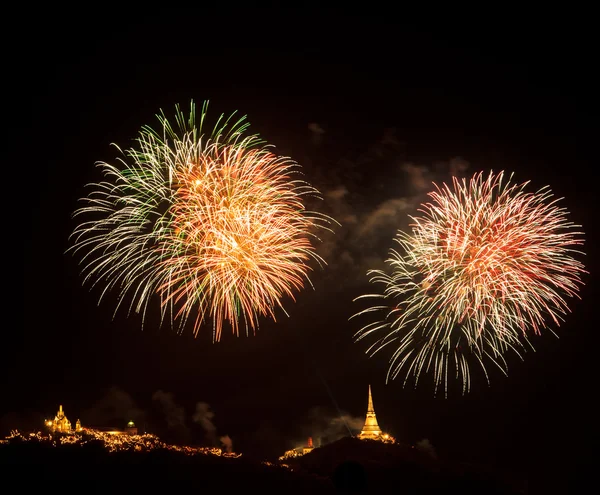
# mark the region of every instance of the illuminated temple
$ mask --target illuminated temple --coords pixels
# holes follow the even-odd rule
[[[368,404],[365,422],[360,433],[357,437],[362,440],[375,440],[393,443],[394,441],[393,437],[387,434],[382,432],[378,424],[373,404],[371,389],[369,384]]]
[[[313,451],[315,447],[314,446],[312,437],[308,437],[308,440],[306,445],[294,448],[285,452],[283,456],[279,457],[280,462],[281,461],[292,458],[299,457],[303,455],[307,454]]]
[[[363,439],[377,439],[381,436],[382,432],[378,425],[372,399],[371,388],[369,384],[368,405],[365,423],[358,437],[358,438]]]
[[[396,439],[387,433],[382,432],[381,428],[379,427],[374,409],[371,388],[369,384],[368,403],[365,422],[360,433],[355,437],[361,440],[373,440],[390,444],[396,444]],[[306,445],[297,447],[293,449],[286,451],[283,456],[279,456],[279,461],[285,461],[305,455],[313,451],[315,447],[310,436]]]
[[[63,406],[61,404],[57,413],[54,420],[47,420],[46,425],[50,428],[52,432],[68,433],[72,431],[71,423],[66,416],[63,410]],[[79,419],[78,419],[75,427],[75,431],[81,431],[81,424]]]
[[[74,430],[70,421],[66,416],[61,404],[58,411],[55,416],[54,420],[45,420],[46,427],[53,433],[78,433],[84,431],[84,430],[79,419],[76,422]],[[124,431],[123,430],[111,427],[94,427],[86,426],[85,431],[90,432],[94,432],[111,435],[122,435],[137,436],[139,433],[137,427],[133,421],[129,421]]]

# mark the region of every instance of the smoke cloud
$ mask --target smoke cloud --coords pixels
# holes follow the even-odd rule
[[[179,426],[185,426],[185,411],[183,407],[177,405],[174,401],[173,394],[158,390],[153,394],[152,399],[158,403],[164,415],[166,421],[169,428],[173,428]]]
[[[118,387],[114,386],[107,390],[105,394],[89,409],[82,412],[80,418],[84,426],[113,427],[120,427],[130,420],[137,422],[142,421],[145,416],[144,412],[136,404],[130,395]]]
[[[318,145],[321,144],[325,130],[317,123],[313,122],[308,124],[308,128],[311,133],[311,140],[314,145]]]
[[[428,438],[424,438],[416,443],[415,448],[419,451],[433,459],[437,461],[437,454],[435,449],[431,443]]]
[[[200,425],[206,434],[207,438],[212,442],[215,443],[216,437],[216,428],[213,422],[214,414],[211,410],[209,404],[205,402],[199,402],[196,404],[196,408],[192,418],[194,422]]]
[[[5,436],[15,429],[22,431],[35,431],[40,429],[40,425],[43,425],[44,417],[42,414],[36,411],[30,411],[18,412],[12,411],[6,413],[0,417],[0,436]]]
[[[419,205],[428,200],[428,193],[434,189],[433,183],[440,184],[451,181],[453,176],[463,177],[469,166],[468,162],[460,158],[453,158],[448,161],[426,165],[410,162],[405,159],[404,144],[397,139],[393,129],[387,129],[381,139],[361,154],[352,158],[345,157],[333,163],[319,163],[314,174],[314,185],[322,192],[324,201],[314,207],[329,215],[342,225],[333,227],[334,233],[318,234],[322,241],[317,246],[318,253],[328,262],[328,270],[322,277],[336,282],[335,286],[351,287],[366,283],[368,279],[366,275],[369,270],[384,268],[390,249],[394,247],[393,239],[398,230],[409,231],[412,216],[417,215]]]
[[[304,436],[300,443],[304,446],[309,436],[313,437],[315,445],[330,443],[345,437],[355,435],[359,433],[364,423],[364,417],[356,417],[342,411],[342,414],[336,414],[322,407],[313,407],[308,413],[306,422],[302,429]]]
[[[233,446],[231,438],[227,435],[223,436],[222,435],[219,439],[222,445],[224,450],[228,453],[234,452],[233,451]]]
[[[185,409],[174,402],[173,394],[158,390],[153,394],[152,399],[158,406],[166,425],[167,429],[166,435],[171,441],[188,443],[191,438],[191,433],[186,423],[186,418]]]

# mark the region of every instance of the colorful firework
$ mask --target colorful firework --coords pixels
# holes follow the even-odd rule
[[[485,176],[481,172],[469,180],[453,178],[453,189],[445,184],[429,194],[431,202],[422,205],[409,233],[399,231],[395,239],[401,249],[391,251],[387,262],[392,274],[379,270],[370,270],[371,282],[383,285],[383,293],[363,295],[358,298],[378,298],[382,302],[352,316],[382,314],[381,318],[366,325],[355,334],[356,341],[373,336],[378,340],[366,351],[371,355],[392,344],[395,349],[391,358],[388,379],[404,373],[404,386],[412,376],[416,386],[422,373],[433,373],[436,392],[443,382],[447,395],[449,374],[453,373],[461,380],[463,394],[470,389],[470,363],[474,361],[482,367],[487,379],[486,362],[493,362],[506,374],[507,364],[504,356],[508,350],[520,356],[532,334],[540,334],[548,322],[559,325],[568,310],[566,297],[578,296],[584,265],[573,256],[581,254],[575,247],[583,244],[583,234],[567,218],[568,213],[558,205],[547,186],[533,194],[525,191],[528,182],[519,185],[511,184],[512,176],[504,183],[504,172]]]
[[[255,332],[260,315],[273,318],[284,297],[293,298],[309,279],[310,261],[325,264],[316,253],[312,243],[319,228],[328,229],[332,218],[305,209],[304,200],[309,196],[319,197],[317,190],[298,177],[299,165],[288,158],[275,155],[256,135],[243,136],[248,126],[243,117],[236,121],[221,117],[210,135],[204,135],[202,128],[208,104],[203,104],[199,126],[196,120],[194,103],[188,118],[177,108],[175,129],[161,111],[159,132],[147,126],[140,131],[136,147],[126,151],[119,167],[101,162],[106,181],[91,185],[93,190],[84,200],[88,204],[75,212],[75,216],[92,217],[80,223],[74,230],[72,252],[83,252],[84,282],[105,283],[100,299],[110,290],[119,288],[118,308],[130,296],[129,311],[145,314],[150,300],[155,295],[159,297],[162,318],[180,322],[180,331],[192,316],[194,335],[207,318],[212,318],[214,342],[220,340],[224,322],[228,321],[238,336],[240,323]]]

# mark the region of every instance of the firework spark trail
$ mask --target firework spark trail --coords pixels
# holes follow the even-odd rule
[[[262,150],[246,150],[242,148],[216,147],[199,162],[178,176],[183,186],[179,189],[173,211],[173,230],[164,246],[171,252],[162,262],[168,276],[166,300],[171,299],[182,303],[180,313],[188,315],[195,303],[194,295],[200,293],[213,303],[209,306],[217,337],[221,331],[220,322],[229,320],[235,327],[239,313],[253,329],[256,325],[258,313],[275,318],[274,309],[284,295],[294,298],[294,291],[301,289],[309,269],[306,261],[318,257],[312,250],[309,234],[311,227],[323,218],[305,211],[300,196],[313,191],[308,185],[291,177],[295,164]]]
[[[194,104],[187,120],[177,106],[177,129],[173,128],[164,115],[160,114],[161,133],[145,125],[137,140],[138,148],[125,151],[118,167],[101,162],[106,181],[92,185],[93,191],[84,199],[88,204],[75,212],[75,216],[92,215],[94,219],[81,222],[72,233],[73,252],[83,252],[84,282],[106,282],[100,300],[112,289],[119,289],[119,298],[115,313],[129,295],[131,299],[129,310],[145,315],[150,300],[155,294],[160,298],[162,319],[179,320],[181,330],[192,314],[194,334],[209,317],[213,323],[213,340],[219,341],[225,320],[229,322],[235,334],[239,334],[240,321],[244,323],[246,332],[257,329],[259,316],[275,317],[275,309],[282,308],[282,298],[293,296],[309,280],[310,262],[325,263],[315,252],[311,241],[319,239],[314,232],[320,228],[328,230],[334,220],[324,215],[305,210],[304,199],[308,196],[320,197],[317,190],[297,177],[300,166],[288,158],[276,156],[256,135],[243,137],[248,125],[243,119],[235,121],[221,117],[210,135],[203,134],[202,128],[207,108],[205,102],[197,125]]]
[[[429,194],[431,201],[421,206],[421,216],[414,218],[411,233],[399,232],[395,239],[401,249],[391,251],[387,261],[392,274],[377,270],[370,271],[371,282],[383,285],[383,293],[363,295],[358,298],[378,298],[382,303],[364,310],[353,316],[379,314],[384,315],[360,329],[355,336],[357,341],[375,335],[377,339],[366,352],[373,354],[394,343],[396,347],[391,359],[388,377],[395,378],[404,370],[404,385],[412,375],[416,384],[423,373],[432,372],[436,391],[443,382],[447,394],[449,372],[462,380],[463,393],[470,389],[470,363],[473,359],[482,368],[487,377],[486,362],[492,362],[506,373],[505,352],[512,351],[519,355],[530,343],[531,334],[540,334],[548,320],[558,326],[568,311],[566,298],[578,295],[585,266],[572,255],[583,254],[574,247],[583,244],[583,233],[567,220],[567,210],[558,206],[547,186],[534,193],[525,192],[527,182],[520,185],[511,184],[511,177],[504,183],[504,173],[491,173],[486,179],[481,172],[468,181],[453,178],[453,189],[445,184]]]

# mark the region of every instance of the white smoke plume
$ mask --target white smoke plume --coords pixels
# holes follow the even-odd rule
[[[118,427],[125,424],[127,421],[132,420],[137,422],[142,421],[145,415],[143,411],[137,406],[135,402],[129,394],[117,387],[113,386],[107,390],[105,394],[89,409],[82,412],[80,418],[84,426],[107,426]]]
[[[308,124],[308,128],[311,133],[311,140],[314,145],[319,145],[322,141],[324,133],[325,135],[325,130],[321,126],[321,125],[315,122],[313,122]]]
[[[198,424],[202,427],[206,434],[209,439],[214,442],[216,438],[216,427],[213,422],[214,413],[211,409],[209,404],[205,402],[199,402],[196,404],[196,408],[192,418],[194,422]]]
[[[431,443],[428,438],[424,438],[416,443],[415,448],[419,451],[433,459],[437,461],[437,454],[435,449]]]
[[[390,249],[394,247],[393,239],[398,230],[408,230],[412,221],[410,216],[418,215],[418,206],[428,200],[428,193],[435,189],[433,183],[440,185],[444,182],[449,183],[453,176],[463,177],[470,164],[461,158],[453,158],[447,161],[427,165],[409,162],[405,157],[404,144],[396,138],[393,130],[387,129],[380,140],[359,156],[340,159],[335,163],[319,163],[314,175],[314,184],[323,194],[325,212],[342,225],[333,227],[334,234],[319,235],[322,241],[317,247],[318,253],[328,262],[328,269],[324,277],[329,277],[339,286],[350,287],[357,283],[361,285],[367,281],[367,271],[384,268]]]
[[[231,438],[227,435],[223,435],[219,439],[224,449],[227,453],[231,453],[233,450],[233,446]]]
[[[330,443],[348,436],[353,436],[359,433],[364,423],[364,418],[360,417],[355,417],[345,412],[341,412],[341,414],[336,414],[321,407],[314,407],[308,413],[308,417],[306,422],[302,429],[306,436],[303,441],[305,443],[308,436],[312,436],[315,445]]]
[[[173,428],[179,426],[185,427],[185,412],[184,408],[176,404],[173,398],[173,394],[158,390],[153,394],[152,399],[160,405],[166,421],[169,428]]]

